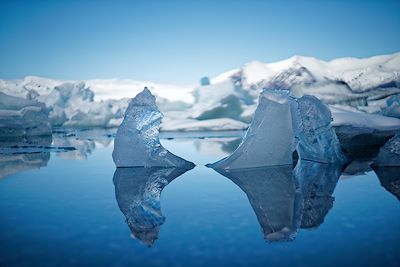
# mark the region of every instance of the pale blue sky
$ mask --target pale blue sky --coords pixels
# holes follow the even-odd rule
[[[0,8],[0,78],[18,78],[28,75],[65,79],[122,78],[181,84],[197,83],[202,75],[213,76],[253,60],[268,62],[279,60],[295,55],[303,55],[329,59],[346,56],[363,57],[400,51],[400,1],[249,1],[107,1],[13,1],[1,0]]]

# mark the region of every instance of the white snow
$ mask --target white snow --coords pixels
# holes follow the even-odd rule
[[[156,96],[158,108],[170,118],[165,120],[161,130],[189,130],[233,130],[245,127],[251,121],[260,93],[264,88],[275,89],[288,89],[298,98],[304,95],[314,95],[326,104],[339,105],[346,108],[400,118],[400,52],[369,58],[344,58],[326,61],[310,57],[295,56],[278,62],[268,63],[253,61],[241,67],[224,73],[211,80],[211,84],[203,86],[186,86],[165,84],[127,79],[96,79],[79,81],[50,79],[32,76],[14,80],[0,80],[0,91],[9,95],[31,100],[37,100],[44,103],[49,110],[49,117],[51,125],[76,128],[99,127],[118,127],[122,121],[129,99],[139,93],[145,85]],[[362,116],[351,117],[351,113],[339,119],[334,113],[335,124],[352,123],[365,124]],[[220,127],[216,124],[220,122],[224,122]]]
[[[382,115],[363,113],[363,112],[347,110],[342,108],[331,106],[330,108],[332,113],[333,119],[332,126],[350,126],[363,128],[367,128],[384,131],[396,130],[400,129],[400,120],[396,118],[383,116]]]

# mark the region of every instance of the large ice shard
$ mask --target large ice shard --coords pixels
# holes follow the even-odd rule
[[[114,182],[116,198],[120,209],[126,218],[126,221],[134,237],[142,241],[151,246],[158,237],[160,226],[164,223],[165,219],[161,212],[160,198],[162,190],[173,180],[188,170],[187,169],[175,168],[151,168],[137,167],[135,168],[117,168],[114,174],[113,182]]]
[[[334,130],[331,125],[332,117],[331,113],[328,107],[317,98],[315,96],[305,95],[298,99],[293,99],[291,103],[292,113],[292,124],[295,134],[295,147],[300,159],[305,160],[310,160],[322,163],[333,163],[342,164],[348,160],[342,151],[340,143]]]
[[[374,160],[373,164],[377,166],[400,166],[400,132],[398,132],[398,133],[384,144],[380,149],[378,154]]]
[[[327,106],[313,96],[304,96],[298,99],[293,97],[286,91],[265,90],[260,97],[258,106],[250,126],[240,146],[229,156],[215,163],[207,166],[219,169],[233,169],[292,164],[292,160],[293,152],[296,151],[300,159],[309,160],[325,163],[342,163],[346,161],[346,157],[341,150],[340,144],[336,135],[331,125],[331,114]]]
[[[158,137],[160,124],[163,116],[157,107],[155,98],[146,87],[144,90],[131,100],[125,114],[123,122],[118,129],[114,143],[113,160],[117,167],[177,167],[190,169],[194,167],[194,164],[183,159],[173,154],[164,148],[161,144]]]

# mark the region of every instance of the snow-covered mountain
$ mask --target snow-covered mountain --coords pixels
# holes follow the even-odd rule
[[[217,83],[237,75],[241,76],[244,87],[252,87],[263,85],[267,85],[292,86],[298,84],[307,84],[327,82],[337,82],[341,84],[345,84],[351,92],[358,93],[373,90],[378,88],[399,87],[400,79],[400,52],[395,54],[377,56],[366,58],[341,58],[330,61],[325,61],[310,57],[295,56],[281,61],[270,63],[264,63],[257,61],[251,62],[238,69],[232,70],[224,73],[212,79],[212,83]]]
[[[297,97],[307,94],[316,96],[327,104],[335,106],[345,110],[362,111],[400,118],[400,53],[361,59],[357,58],[343,58],[330,61],[325,61],[310,57],[304,57],[296,56],[282,61],[271,63],[264,63],[257,61],[250,62],[239,68],[221,74],[211,80],[211,85],[202,86],[195,89],[195,95],[194,114],[204,114],[215,113],[216,107],[220,109],[224,106],[233,114],[238,116],[229,118],[249,122],[254,111],[260,92],[264,89],[282,89],[289,90]],[[218,101],[215,97],[216,91],[224,94]],[[236,113],[232,111],[233,106],[238,106]],[[222,103],[225,99],[229,99],[229,103]],[[205,101],[195,101],[201,98]],[[227,83],[232,85],[227,87]]]
[[[208,84],[208,79],[202,79],[202,86],[177,86],[125,79],[100,79],[80,81],[66,81],[30,76],[16,80],[0,80],[0,91],[6,94],[26,99],[44,102],[50,112],[50,120],[53,125],[69,127],[117,127],[121,121],[128,102],[128,98],[132,98],[146,86],[157,98],[157,103],[166,116],[162,128],[166,130],[206,130],[208,124],[214,131],[228,128],[241,129],[249,123],[255,110],[260,92],[264,89],[288,89],[296,96],[308,94],[314,95],[332,107],[334,117],[337,110],[349,112],[367,112],[400,118],[400,52],[392,54],[360,59],[356,58],[342,58],[329,61],[325,61],[310,57],[295,56],[278,62],[266,63],[255,61],[246,64],[241,67],[221,74],[211,80],[211,84]]]

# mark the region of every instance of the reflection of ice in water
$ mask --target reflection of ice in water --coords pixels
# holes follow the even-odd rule
[[[58,133],[53,135],[53,141],[52,145],[56,147],[68,147],[74,149],[67,151],[63,151],[57,152],[57,156],[64,159],[83,160],[87,159],[88,157],[98,146],[103,147],[107,147],[112,144],[113,138],[113,134],[115,130],[99,129],[96,129],[88,131],[81,131],[77,130]]]
[[[333,203],[333,199],[332,194],[342,170],[342,166],[338,165],[324,164],[308,161],[300,160],[293,171],[292,165],[274,166],[229,170],[217,170],[223,175],[230,179],[242,189],[247,195],[256,215],[262,229],[265,239],[269,241],[283,241],[293,240],[297,232],[298,228],[307,228],[316,227],[322,223],[326,215],[331,208]]]
[[[303,201],[303,208],[301,224],[301,228],[311,228],[316,227],[323,223],[325,217],[333,205],[334,198],[332,195],[343,169],[344,165],[324,164],[308,161],[300,160],[293,171],[295,177],[301,188]]]
[[[66,138],[67,137],[55,137],[53,141],[53,145],[56,146],[70,147],[75,148],[75,150],[69,151],[57,152],[57,156],[64,159],[72,159],[83,160],[87,159],[88,155],[92,153],[92,151],[96,148],[95,143],[94,141],[82,140],[70,137]]]
[[[160,226],[164,223],[165,219],[161,212],[160,198],[162,190],[173,180],[188,170],[187,169],[175,168],[164,168],[152,167],[152,168],[138,167],[134,168],[117,168],[114,174],[113,182],[114,182],[116,198],[119,206],[126,218],[126,221],[134,237],[139,239],[148,245],[151,246],[158,237]]]
[[[43,152],[41,153],[24,154],[6,155],[0,154],[0,179],[13,174],[23,171],[33,169],[38,169],[42,167],[46,166],[50,158],[50,152]]]
[[[377,175],[379,179],[381,184],[387,191],[391,193],[395,196],[400,200],[400,167],[383,167],[373,166],[373,170]]]
[[[204,140],[199,139],[194,141],[194,145],[197,151],[202,154],[206,155],[215,156],[224,156],[233,152],[239,145],[241,141],[241,138],[236,138],[232,137],[230,138],[216,138],[202,139]]]
[[[33,169],[38,169],[47,165],[50,158],[50,152],[44,148],[51,146],[52,136],[29,136],[27,137],[21,137],[10,139],[2,139],[0,142],[0,179],[18,172]]]

